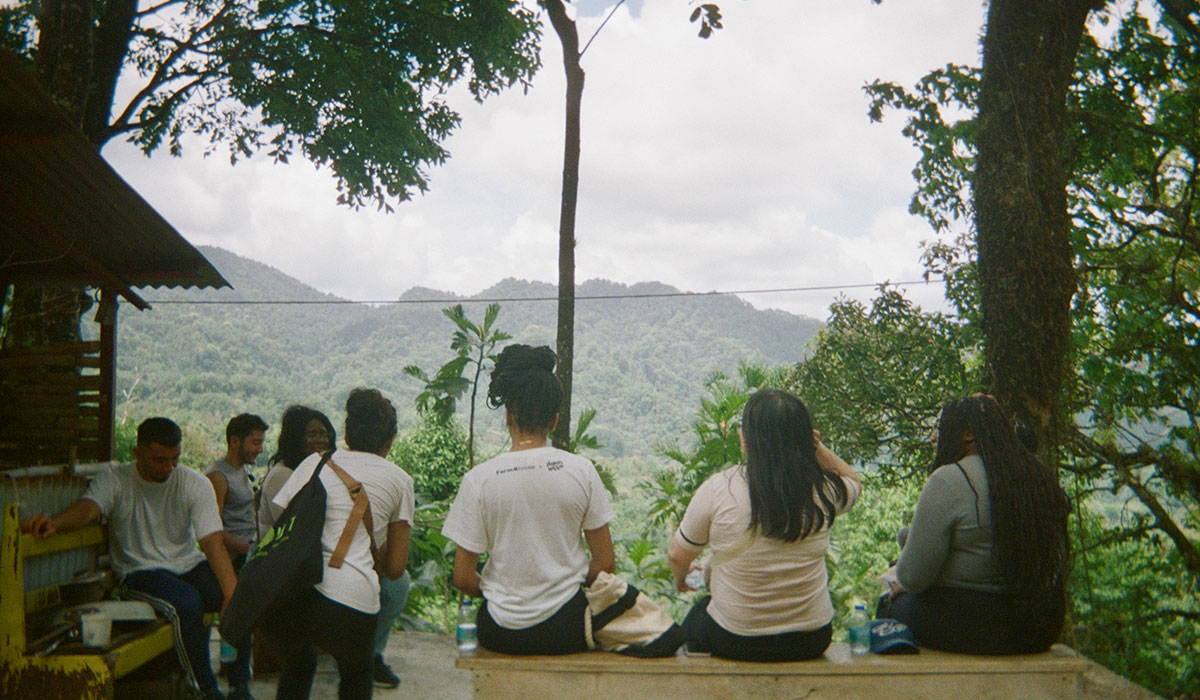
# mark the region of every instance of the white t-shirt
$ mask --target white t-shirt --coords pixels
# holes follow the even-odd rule
[[[257,516],[257,527],[258,537],[260,541],[270,530],[284,509],[274,504],[274,499],[294,471],[280,462],[271,466],[262,481],[259,506]]]
[[[326,465],[322,469],[319,477],[326,491],[326,517],[321,539],[325,567],[322,581],[315,588],[332,600],[368,614],[373,614],[379,611],[379,585],[366,528],[358,526],[341,568],[330,568],[328,564],[353,507],[353,501],[346,486],[335,472]],[[337,450],[330,459],[364,486],[371,509],[375,542],[379,549],[385,548],[388,524],[396,522],[412,522],[414,509],[413,479],[398,466],[377,455],[357,451]],[[275,497],[274,503],[282,509],[308,481],[322,455],[316,453],[303,460]]]
[[[613,514],[608,496],[591,461],[552,447],[508,452],[475,467],[465,475],[441,532],[468,552],[490,555],[481,575],[481,589],[488,604],[488,612],[499,625],[511,629],[524,629],[544,621],[575,595],[587,576],[589,557],[581,531],[598,529],[611,521]]]
[[[133,571],[164,568],[178,575],[186,573],[204,560],[204,554],[196,548],[198,540],[223,529],[213,487],[207,478],[187,467],[177,466],[164,482],[151,482],[140,477],[133,463],[116,466],[95,476],[83,496],[97,504],[107,521],[113,545],[110,549],[111,564],[115,573],[122,577]]]
[[[743,466],[735,466],[712,476],[698,488],[675,535],[675,542],[685,549],[697,552],[710,543],[718,560],[722,551],[741,549],[713,566],[709,583],[712,598],[707,612],[723,629],[744,636],[757,636],[819,629],[831,621],[834,614],[828,591],[825,558],[830,539],[828,521],[822,530],[791,543],[759,536],[747,538],[751,514],[748,488]],[[833,498],[838,514],[848,510],[861,494],[861,485],[843,476],[848,498],[844,508]]]

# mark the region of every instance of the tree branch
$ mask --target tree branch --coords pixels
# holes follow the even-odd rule
[[[1169,536],[1179,552],[1188,571],[1194,575],[1200,575],[1200,551],[1181,529],[1157,497],[1132,471],[1133,467],[1155,463],[1161,456],[1143,443],[1137,452],[1127,455],[1112,446],[1102,444],[1076,430],[1073,437],[1076,444],[1086,452],[1105,459],[1116,471],[1116,482],[1129,487],[1155,518],[1155,526]]]

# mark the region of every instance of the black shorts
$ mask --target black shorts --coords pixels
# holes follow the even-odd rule
[[[588,650],[585,622],[585,616],[589,614],[587,599],[581,586],[576,594],[547,619],[528,628],[512,629],[500,626],[488,612],[486,599],[482,604],[477,615],[478,637],[479,644],[489,650],[510,654],[529,655],[569,654]]]

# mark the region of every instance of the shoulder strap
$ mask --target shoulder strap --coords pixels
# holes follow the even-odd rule
[[[974,495],[974,500],[977,523],[977,527],[982,527],[979,506],[979,495],[970,478],[961,464],[962,463],[956,462],[955,465],[960,471]]]
[[[328,566],[332,568],[340,568],[354,536],[357,527],[360,522],[364,522],[369,539],[372,557],[376,549],[373,537],[373,521],[367,494],[361,483],[356,480],[332,460],[328,460],[328,464],[345,484],[353,501],[353,507],[337,544],[332,553]]]

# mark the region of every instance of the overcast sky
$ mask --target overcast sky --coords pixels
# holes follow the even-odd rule
[[[772,0],[722,0],[725,28],[708,40],[698,39],[686,0],[657,0],[621,6],[585,55],[580,198],[577,222],[577,282],[598,277],[628,284],[655,280],[692,292],[857,284],[921,279],[920,242],[933,236],[926,223],[907,214],[916,152],[901,134],[902,118],[893,112],[882,124],[869,123],[864,85],[878,78],[910,85],[931,69],[953,62],[977,64],[984,7],[966,0]],[[430,191],[388,213],[337,206],[334,178],[297,159],[285,166],[261,157],[232,166],[222,153],[205,159],[197,146],[178,159],[161,152],[148,159],[128,143],[109,143],[102,155],[194,245],[215,245],[268,264],[320,290],[356,300],[394,299],[414,285],[472,295],[507,277],[556,282],[558,205],[561,185],[564,84],[558,40],[547,24],[542,44],[543,67],[527,95],[516,89],[476,104],[468,98],[454,100],[462,125],[447,143],[451,160],[430,171]],[[822,319],[838,291],[746,295],[755,306],[779,308]],[[581,38],[586,42],[614,2],[587,0],[579,5]],[[909,296],[928,308],[943,307],[940,284],[909,289]],[[871,290],[846,290],[848,296],[870,300]]]

